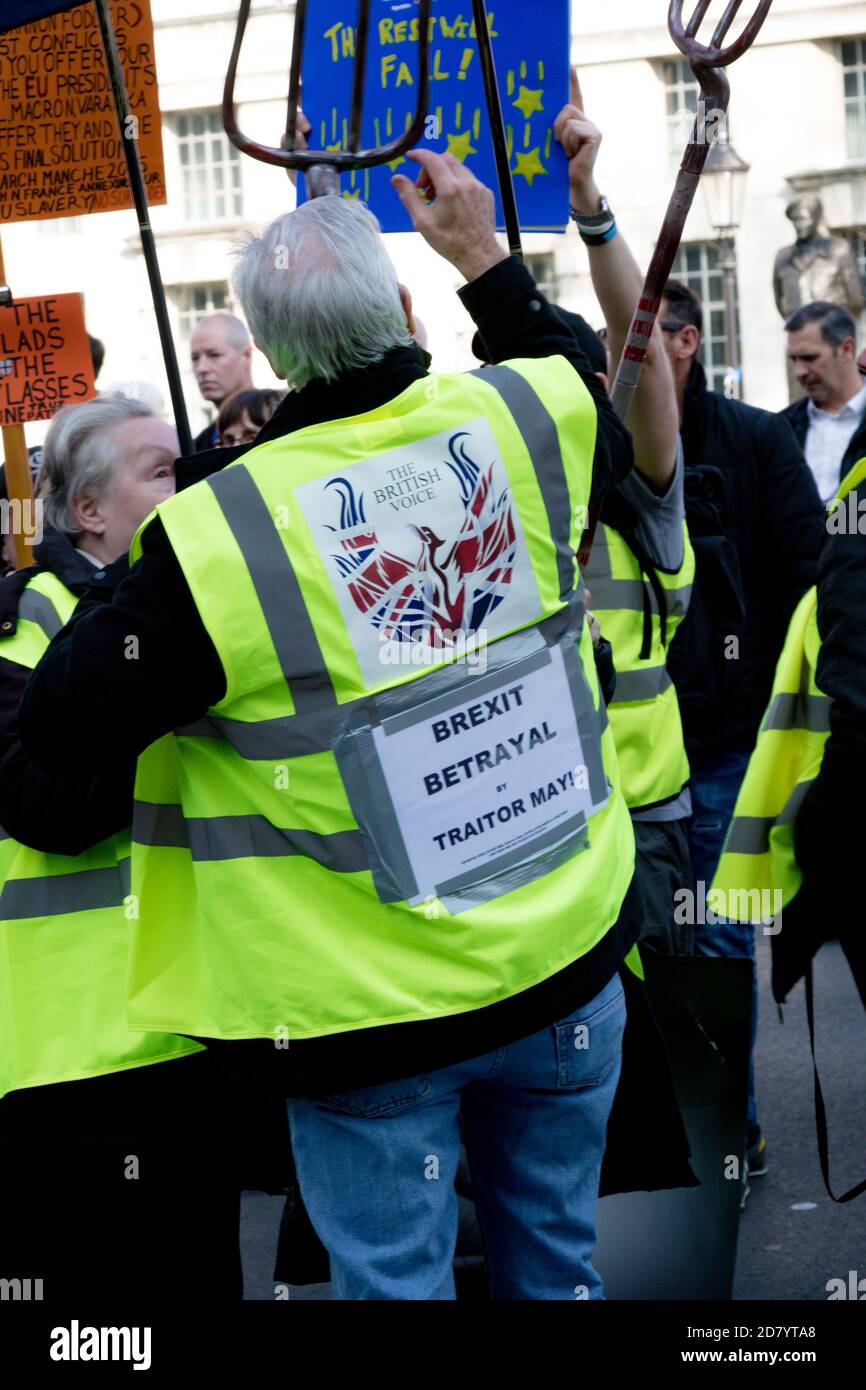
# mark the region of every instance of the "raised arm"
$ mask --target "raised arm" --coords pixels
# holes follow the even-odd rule
[[[626,423],[633,434],[635,465],[656,493],[667,491],[675,471],[678,412],[672,371],[659,332],[656,327],[638,390]],[[645,279],[623,236],[618,230],[609,241],[596,245],[587,245],[593,286],[607,324],[609,346],[613,370],[620,360]],[[573,210],[586,216],[602,213],[602,199],[595,177],[595,168],[603,133],[584,115],[583,100],[576,72],[572,70],[572,101],[559,114],[555,123],[555,134],[569,158],[570,196]]]
[[[496,240],[494,194],[454,157],[421,150],[407,156],[422,168],[417,184],[401,174],[391,180],[417,231],[435,251],[455,267],[468,282],[459,292],[483,339],[489,361],[496,363],[512,357],[564,356],[570,361],[592,395],[598,418],[591,501],[601,501],[606,493],[630,473],[634,462],[630,434],[615,415],[603,383],[598,379],[576,336],[539,291],[527,269],[504,252]]]

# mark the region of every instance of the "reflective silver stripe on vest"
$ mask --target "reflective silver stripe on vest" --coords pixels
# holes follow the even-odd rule
[[[651,587],[640,580],[621,580],[593,575],[587,578],[587,583],[591,596],[590,601],[593,612],[608,610],[636,611],[643,614],[646,595],[649,596],[652,612],[657,615],[659,610],[656,596]]]
[[[469,373],[496,389],[501,396],[521,434],[533,464],[547,513],[550,532],[556,547],[561,600],[566,601],[574,588],[576,567],[575,556],[570,543],[571,519],[571,503],[556,423],[542,401],[528,381],[511,368],[503,366],[490,366]]]
[[[622,703],[654,700],[673,684],[665,666],[656,666],[631,671],[617,672],[615,693],[613,703]]]
[[[258,721],[241,721],[211,714],[174,730],[176,736],[225,740],[243,758],[253,761],[274,761],[331,751],[337,733],[348,717],[358,711],[369,702],[369,695],[332,707],[325,707],[305,713]],[[582,624],[582,582],[564,609],[537,625],[548,646],[557,643],[566,629],[575,622],[578,635]],[[602,731],[607,725],[607,714],[603,705],[599,715]],[[495,652],[496,642],[486,648],[491,653]]]
[[[793,823],[812,784],[811,779],[797,785],[778,818],[738,816],[733,820],[722,852],[752,855],[768,854],[770,847],[770,833],[774,826]]]
[[[667,603],[669,617],[684,617],[690,605],[693,592],[693,585],[689,584],[678,588],[671,589],[664,587]]]
[[[830,732],[830,699],[822,695],[807,695],[788,693],[783,693],[776,696],[771,702],[762,725],[762,731],[785,731],[797,728],[819,733]]]
[[[351,873],[366,871],[370,867],[359,831],[345,831],[322,835],[307,830],[278,828],[260,815],[184,818],[181,806],[135,802],[132,837],[137,844],[161,847],[188,848],[194,861],[202,862],[267,857],[306,857],[335,872]]]
[[[769,851],[769,834],[776,821],[772,818],[737,816],[731,823],[725,845],[725,852],[738,854],[759,855]]]
[[[145,845],[164,848],[175,848],[190,849],[182,806],[175,804],[150,803],[134,800],[132,836],[134,842]]]
[[[593,611],[599,610],[644,611],[644,603],[648,595],[653,614],[659,615],[658,600],[651,584],[643,580],[613,578],[611,571],[610,549],[606,532],[603,526],[598,531],[587,581],[591,594],[591,604]],[[665,585],[665,572],[655,570],[665,595],[668,617],[683,617],[689,609],[694,585],[689,584],[674,588]]]
[[[36,623],[50,641],[65,625],[51,601],[43,594],[28,587],[23,592],[19,602],[18,617]]]
[[[231,745],[240,756],[248,760],[270,761],[303,756],[328,751],[333,745],[335,723],[337,719],[350,713],[362,703],[360,699],[332,708],[324,708],[299,715],[291,715],[263,721],[241,721],[213,715],[174,730],[176,736],[222,739]]]
[[[657,596],[650,585],[639,580],[629,579],[614,579],[606,576],[592,575],[586,580],[591,593],[591,606],[593,611],[612,610],[644,612],[645,595],[649,595],[652,613],[659,614]],[[676,589],[663,588],[667,604],[669,617],[683,616],[687,611],[692,597],[693,586],[689,585]]]
[[[321,649],[291,562],[283,546],[265,501],[245,465],[236,465],[207,480],[216,497],[249,571],[282,671],[290,690],[296,711],[302,714],[319,709],[325,701],[336,706],[336,699]]]
[[[121,906],[129,891],[130,861],[126,858],[113,867],[87,870],[59,875],[7,880],[0,896],[0,920],[16,920],[56,916]]]

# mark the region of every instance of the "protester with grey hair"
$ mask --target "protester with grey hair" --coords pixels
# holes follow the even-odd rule
[[[217,412],[227,400],[239,391],[251,389],[253,385],[251,371],[252,346],[247,328],[237,316],[221,311],[200,319],[195,327],[190,340],[190,356],[193,372],[204,400],[214,406]],[[215,420],[206,425],[194,441],[194,450],[200,452],[216,447],[220,442]]]
[[[818,301],[801,307],[786,323],[788,356],[795,376],[806,395],[782,411],[802,447],[822,500],[826,503],[837,497],[840,484],[855,463],[866,455],[866,389],[858,363],[855,320],[847,309],[827,301]]]
[[[21,713],[27,749],[71,773],[91,763],[140,756],[133,842],[141,914],[132,927],[130,1019],[228,1043],[227,1062],[245,1076],[270,1075],[291,1100],[292,1139],[303,1197],[329,1256],[336,1298],[452,1299],[460,1106],[495,1295],[543,1300],[602,1295],[591,1257],[605,1131],[620,1068],[624,1007],[619,971],[641,931],[633,837],[601,704],[575,554],[588,507],[632,468],[632,445],[578,341],[495,237],[494,196],[455,158],[419,149],[420,187],[400,175],[393,182],[420,235],[466,279],[460,294],[496,364],[477,374],[433,374],[416,342],[411,294],[399,284],[374,217],[357,201],[322,197],[278,218],[243,250],[234,282],[255,342],[292,389],[250,447],[232,450],[226,466],[164,504],[142,532],[112,598],[72,621],[37,668]],[[138,636],[139,661],[117,659],[127,634]],[[460,765],[479,771],[455,797]],[[421,708],[435,700],[435,731]]]
[[[37,766],[17,738],[17,707],[30,670],[92,582],[97,583],[154,507],[173,493],[177,434],[140,403],[122,396],[103,396],[57,413],[46,436],[38,487],[45,528],[32,566],[0,581],[0,1020],[0,1278],[39,1275],[44,1301],[67,1305],[72,1297],[145,1297],[186,1270],[191,1293],[199,1265],[208,1271],[207,1299],[239,1296],[238,1186],[223,1159],[225,1138],[212,1130],[212,1118],[220,1113],[210,1100],[212,1058],[193,1041],[167,1032],[135,1033],[127,1026],[125,991],[129,922],[136,909],[129,882],[129,828],[132,810],[134,763],[130,758],[68,777],[59,766]],[[116,659],[135,659],[134,644],[127,642]],[[203,1146],[212,1156],[199,1170]]]

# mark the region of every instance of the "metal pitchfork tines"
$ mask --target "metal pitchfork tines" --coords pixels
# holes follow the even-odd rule
[[[731,89],[725,70],[752,46],[771,8],[772,0],[759,0],[753,15],[737,39],[725,47],[721,46],[743,4],[743,0],[730,0],[707,46],[698,41],[697,34],[713,0],[699,0],[688,24],[683,24],[683,0],[671,0],[668,27],[672,38],[689,63],[702,91],[703,110],[699,107],[692,133],[661,229],[611,393],[612,405],[621,420],[627,419],[651,341],[663,293],[671,271],[710,150],[706,126],[708,112],[727,112]],[[598,516],[594,507],[578,556],[582,566],[588,562]]]
[[[360,150],[365,75],[371,0],[359,0],[355,30],[355,53],[349,126],[349,148],[345,151],[299,150],[295,149],[301,86],[301,69],[307,14],[307,0],[297,0],[291,58],[286,129],[282,148],[267,147],[245,135],[238,126],[234,98],[238,62],[252,0],[241,0],[234,41],[223,94],[222,116],[226,133],[241,152],[266,163],[306,173],[308,195],[313,197],[339,193],[339,173],[388,163],[402,156],[420,140],[424,132],[429,96],[429,61],[431,0],[418,0],[418,99],[414,119],[402,136],[378,148]]]

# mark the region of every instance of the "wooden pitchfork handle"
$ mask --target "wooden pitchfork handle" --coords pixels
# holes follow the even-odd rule
[[[737,39],[724,48],[723,42],[744,0],[730,0],[707,46],[700,43],[696,36],[712,0],[699,0],[688,24],[683,23],[683,0],[671,0],[668,27],[672,38],[689,63],[701,89],[704,108],[698,112],[660,232],[611,392],[612,405],[619,419],[627,420],[647,355],[663,295],[711,147],[706,137],[706,118],[708,111],[727,111],[731,90],[725,70],[752,46],[771,8],[772,0],[759,0],[754,14]],[[581,567],[588,565],[601,505],[592,506],[578,555]]]
[[[254,141],[240,130],[235,111],[235,90],[238,62],[252,0],[241,0],[234,41],[224,88],[222,114],[224,127],[233,144],[244,154],[286,170],[315,171],[308,179],[308,191],[312,197],[338,193],[340,173],[388,163],[402,156],[423,137],[427,116],[429,95],[429,61],[431,0],[418,0],[418,98],[414,119],[401,137],[377,148],[360,149],[364,86],[371,0],[359,0],[355,30],[355,54],[349,127],[349,149],[332,151],[300,150],[295,149],[301,86],[301,71],[307,14],[307,0],[297,0],[291,57],[286,132],[282,148],[274,148]]]

